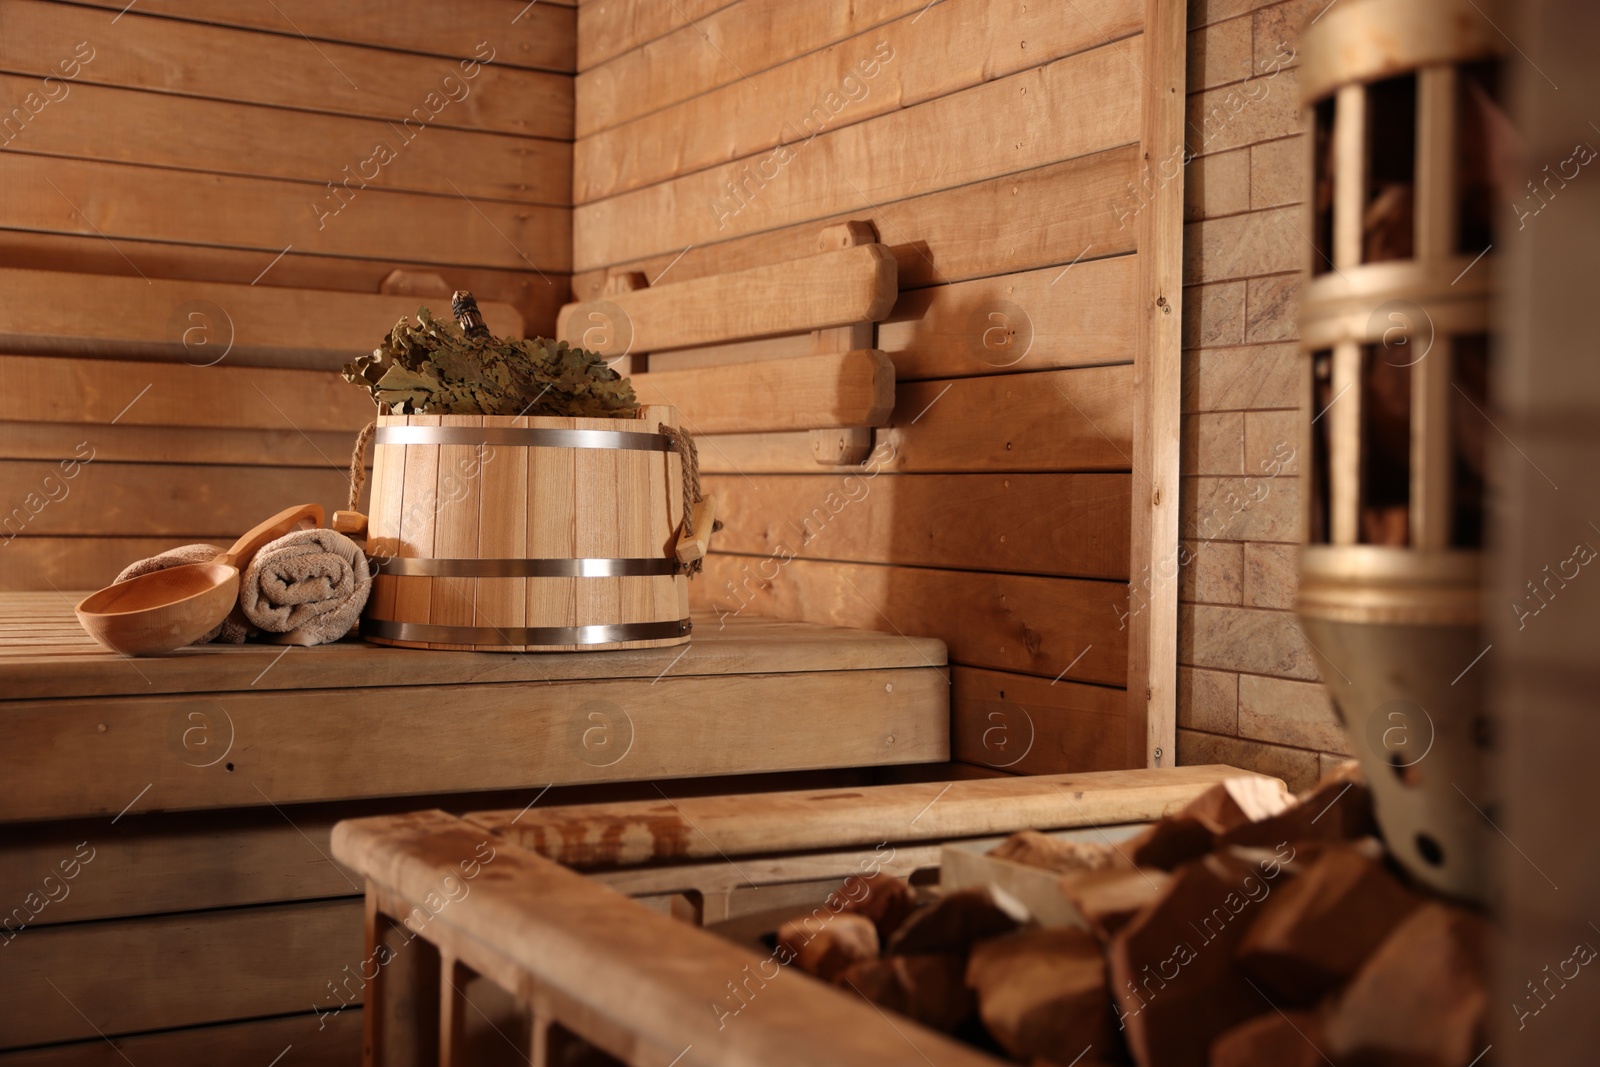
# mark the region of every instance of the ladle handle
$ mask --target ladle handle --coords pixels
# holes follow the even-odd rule
[[[313,528],[322,527],[324,519],[324,508],[318,504],[306,504],[287,509],[258,525],[239,538],[228,551],[217,557],[213,562],[226,564],[243,571],[257,552],[268,543],[294,530],[301,522],[309,520]]]

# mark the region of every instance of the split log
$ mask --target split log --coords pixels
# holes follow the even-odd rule
[[[1281,1005],[1309,1008],[1345,983],[1395,927],[1423,903],[1375,860],[1357,848],[1342,846],[1327,851],[1299,876],[1271,894],[1236,953],[1244,971]]]
[[[965,953],[976,941],[1011,933],[1029,919],[1027,909],[1008,894],[992,886],[959,890],[949,894],[910,916],[887,942],[886,950],[888,954]]]
[[[1485,1049],[1487,923],[1471,911],[1431,901],[1411,912],[1361,967],[1339,998],[1322,1012],[1330,1056],[1337,1062],[1358,1062],[1367,1067],[1446,1067],[1470,1062]]]
[[[1035,928],[974,945],[966,971],[966,985],[976,990],[980,1015],[989,1032],[1011,1056],[1024,1060],[1040,1058],[1064,1063],[1088,1046],[1104,1057],[1119,1044],[1106,981],[1106,965],[1099,943],[1088,932],[1069,928]]]
[[[1280,842],[1325,841],[1351,841],[1378,834],[1371,795],[1357,764],[1350,760],[1326,774],[1315,787],[1300,796],[1297,804],[1276,816],[1240,826],[1222,835],[1221,844],[1277,846]]]
[[[1250,985],[1233,956],[1261,905],[1282,881],[1282,871],[1269,878],[1262,868],[1220,853],[1186,865],[1174,875],[1164,895],[1114,935],[1109,949],[1113,991],[1128,1043],[1138,1067],[1204,1067],[1207,1048],[1215,1038],[1238,1023],[1260,1013],[1266,1005],[1263,995]]]
[[[1069,872],[1099,870],[1110,866],[1119,858],[1115,849],[1108,844],[1062,840],[1034,830],[1025,830],[1011,835],[998,846],[990,851],[989,855],[1025,865],[1065,874]]]
[[[828,981],[856,962],[878,957],[880,945],[877,928],[868,917],[841,911],[815,930],[806,927],[808,919],[785,922],[777,931],[778,949],[793,955],[793,963],[806,972]]]
[[[867,876],[854,876],[847,880],[841,895],[847,900],[844,911],[864,916],[875,925],[880,941],[886,941],[917,907],[917,892],[905,881],[892,875],[880,872]]]
[[[1131,919],[1162,896],[1171,880],[1171,874],[1158,869],[1120,867],[1065,875],[1059,883],[1062,893],[1083,917],[1090,931],[1106,942]]]
[[[1208,789],[1181,809],[1178,816],[1193,818],[1219,836],[1235,829],[1277,816],[1295,807],[1299,803],[1278,779],[1256,776],[1240,776],[1222,781]]]
[[[965,956],[951,953],[932,953],[912,956],[893,956],[859,962],[837,975],[835,984],[848,989],[886,1010],[900,1013],[932,1028],[945,1032],[953,1031],[972,1016],[977,1002],[965,981]]]
[[[1322,1067],[1331,1060],[1321,1052],[1326,1040],[1322,1034],[1317,1016],[1309,1012],[1270,1011],[1228,1030],[1211,1045],[1209,1067]]]
[[[1123,851],[1136,866],[1170,871],[1208,854],[1216,844],[1215,832],[1196,818],[1181,815],[1161,819],[1123,845]]]

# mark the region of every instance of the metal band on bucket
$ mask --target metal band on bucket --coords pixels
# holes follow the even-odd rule
[[[628,431],[540,428],[420,426],[381,426],[375,432],[375,443],[381,445],[493,445],[565,448],[633,450],[671,452],[675,450],[669,439],[662,434]]]
[[[396,576],[468,578],[564,577],[569,578],[656,576],[672,576],[679,572],[677,560],[662,558],[559,558],[533,559],[515,558],[449,559],[392,557],[378,562],[375,573]]]
[[[577,626],[529,627],[477,627],[430,624],[363,619],[360,628],[361,635],[391,640],[433,644],[455,644],[489,646],[504,645],[590,645],[675,638],[687,635],[691,630],[690,619],[670,621]]]

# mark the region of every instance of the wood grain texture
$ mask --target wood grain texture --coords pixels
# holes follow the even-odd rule
[[[735,0],[680,0],[676,5],[662,6],[649,0],[608,0],[598,3],[577,4],[577,35],[578,69],[582,71],[644,44],[729,5]]]
[[[258,465],[324,468],[337,463],[336,457],[347,457],[353,441],[353,431],[314,431],[306,433],[289,428],[275,429],[114,425],[6,421],[0,423],[0,459],[60,460],[74,455],[81,445],[93,448],[96,461],[201,465]]]
[[[1070,680],[1075,672],[1058,681],[1011,673],[958,667],[952,669],[953,686],[952,751],[957,760],[1018,774],[1051,774],[1111,770],[1125,766],[1127,699],[1123,689],[1080,684]]]
[[[313,46],[298,35],[244,33],[232,28],[83,6],[64,6],[34,0],[17,0],[7,5],[0,41],[0,68],[9,73],[60,76],[55,64],[74,55],[78,42],[88,41],[93,53],[78,75],[82,82],[249,103],[402,121],[408,117],[433,124],[559,139],[572,137],[573,78],[561,74],[522,70],[482,60],[499,52],[470,49],[459,58],[435,58],[330,42]],[[330,8],[324,18],[344,17]]]
[[[882,244],[871,243],[715,276],[613,294],[594,301],[566,305],[559,316],[557,337],[609,357],[772,335],[881,320],[896,302],[896,261]]]
[[[307,367],[335,371],[358,354],[373,349],[400,319],[415,317],[420,303],[442,304],[438,313],[448,315],[448,297],[426,300],[416,297],[184,281],[156,280],[48,271],[0,269],[0,285],[11,298],[0,309],[0,351],[131,359],[161,359],[188,364],[199,372],[186,378],[213,387],[218,364]],[[522,337],[522,317],[512,306],[484,300],[479,305],[491,330],[501,336]],[[79,376],[107,374],[104,364],[82,368]],[[356,388],[327,375],[343,389],[359,394]],[[27,398],[13,398],[12,405],[28,404]]]
[[[862,350],[846,353],[691,370],[652,372],[633,376],[633,386],[641,403],[676,407],[684,428],[697,435],[738,432],[764,432],[849,426],[884,425],[895,405],[894,367],[881,351]]]
[[[10,702],[0,733],[8,752],[70,752],[74,773],[66,775],[42,757],[0,784],[0,817],[13,821],[117,814],[148,785],[140,810],[190,810],[259,805],[263,794],[275,804],[592,782],[675,778],[752,772],[936,761],[948,759],[948,686],[940,668],[686,677],[670,672],[653,685],[617,680],[429,687],[423,702],[414,688],[391,687],[338,690],[339,716],[295,691],[229,693],[224,709],[237,741],[225,767],[198,769],[173,756],[196,712],[221,727],[216,696],[103,698]],[[441,720],[453,723],[449,732],[432,732],[426,760],[419,760],[413,730],[429,730]]]
[[[445,7],[417,0],[386,4],[378,8],[337,8],[311,0],[273,0],[271,4],[236,3],[225,0],[145,0],[138,5],[141,13],[333,42],[370,45],[410,53],[456,58],[471,56],[486,39],[494,45],[496,63],[571,74],[576,56],[576,16],[572,8],[547,1],[532,6],[513,5],[504,0],[465,0]],[[123,6],[114,0],[87,0],[91,5],[121,11]]]
[[[1089,0],[1073,5],[992,5],[985,0],[957,0],[928,7],[909,7],[903,16],[817,51],[786,53],[795,57],[770,69],[734,76],[718,88],[580,138],[574,149],[574,190],[578,203],[585,203],[798,141],[818,133],[963,90],[1137,32],[1142,12],[1137,0]],[[622,88],[630,98],[638,89],[598,73],[579,79],[580,110],[609,115],[632,110],[631,100],[601,97]]]
[[[1114,206],[1137,176],[1137,149],[1124,147],[899,202],[868,204],[858,199],[831,216],[754,235],[655,254],[636,248],[608,270],[639,270],[654,278],[670,266],[674,279],[695,278],[812,254],[820,225],[853,220],[871,221],[896,258],[901,290],[1056,265],[1060,269],[1082,254],[1113,255],[1135,250],[1133,228],[1120,226]],[[600,294],[608,269],[584,269],[572,277],[573,291],[580,300]]]
[[[707,241],[719,241],[834,215],[863,205],[893,202],[1124,145],[1138,139],[1138,111],[1127,105],[1139,82],[1139,39],[1130,39],[862,123],[827,132],[757,162],[735,162],[573,209],[573,235],[577,269],[586,270]],[[840,184],[838,174],[851,175],[849,183]],[[893,231],[878,229],[893,241]]]
[[[359,1061],[361,1051],[362,1011],[354,1004],[335,1015],[302,1014],[283,1018],[197,1027],[106,1040],[96,1035],[93,1039],[20,1052],[0,1053],[0,1063],[8,1067],[125,1067],[131,1060],[134,1064],[266,1061],[291,1046],[298,1050],[293,1061],[296,1067],[344,1067]]]
[[[570,204],[572,146],[560,141],[428,126],[401,127],[391,122],[76,83],[45,113],[16,132],[5,147],[19,151],[213,173],[289,179],[314,183],[309,195],[333,206],[324,183],[351,181],[352,190],[363,186],[555,205]],[[0,99],[21,100],[41,85],[38,78],[0,74]]]
[[[1181,399],[1182,245],[1183,175],[1165,181],[1165,161],[1184,158],[1186,63],[1185,8],[1165,0],[1146,0],[1143,68],[1151,73],[1141,82],[1141,139],[1146,167],[1156,160],[1156,187],[1136,219],[1139,245],[1138,356],[1135,362],[1134,472],[1132,546],[1133,587],[1145,595],[1141,610],[1131,614],[1128,649],[1128,766],[1171,766],[1175,761],[1178,594],[1176,583],[1160,581],[1177,549],[1179,498]]]
[[[875,449],[861,466],[833,468],[841,473],[899,472],[904,473],[1129,470],[1133,411],[1127,401],[1133,373],[1129,365],[1030,374],[898,383],[891,425],[876,430]],[[701,443],[702,471],[721,474],[814,473],[818,470],[806,433],[709,435]]]
[[[360,901],[337,901],[204,913],[25,931],[7,946],[8,995],[0,1004],[0,1032],[11,1047],[122,1033],[300,1011],[317,1004],[336,1005],[324,985],[362,962]]]
[[[749,484],[736,476],[706,478],[707,491],[717,493],[724,527],[716,539],[718,550],[726,553],[1099,578],[1126,578],[1130,476],[1113,474],[947,475],[884,477],[821,474],[767,477]],[[969,521],[974,512],[985,516],[981,526]]]
[[[0,157],[0,179],[11,191],[0,214],[0,227],[48,232],[253,249],[269,252],[260,269],[291,244],[304,253],[560,271],[570,268],[570,236],[567,209],[369,189],[335,194],[304,184],[249,177],[207,175],[106,163],[6,153]]]
[[[1122,685],[1126,675],[1126,629],[1119,629],[1126,599],[1126,586],[1113,582],[801,560],[782,562],[775,557],[750,558],[713,553],[706,561],[704,576],[690,587],[693,602],[719,620],[750,612],[892,633],[928,633],[944,640],[955,663],[1054,677],[1078,659],[1075,676],[1109,685]]]

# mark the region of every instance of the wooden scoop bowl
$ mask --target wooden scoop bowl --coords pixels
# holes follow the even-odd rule
[[[241,572],[262,547],[308,521],[312,527],[321,527],[325,513],[319,504],[307,504],[284,510],[243,535],[232,547],[207,563],[190,564],[157,571],[104,588],[80,601],[75,610],[81,625],[100,644],[127,655],[145,655],[170,651],[192,644],[225,619],[238,601]]]

